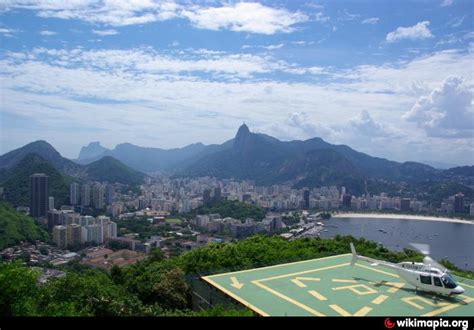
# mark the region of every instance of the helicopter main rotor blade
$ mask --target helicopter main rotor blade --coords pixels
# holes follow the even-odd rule
[[[424,257],[423,262],[426,265],[428,265],[433,268],[437,268],[441,271],[446,270],[446,267],[440,264],[430,257],[429,256],[425,256],[427,257]]]
[[[411,247],[412,246],[420,252],[426,256],[428,256],[430,253],[430,246],[428,244],[414,243],[410,243]]]

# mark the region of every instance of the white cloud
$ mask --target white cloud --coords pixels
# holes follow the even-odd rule
[[[8,38],[14,37],[14,34],[20,31],[18,31],[18,30],[6,28],[0,28],[0,34],[1,34],[5,37],[10,37]]]
[[[462,25],[464,21],[466,16],[461,16],[463,17],[456,17],[451,20],[446,24],[451,27],[456,28]]]
[[[470,39],[474,39],[474,31],[470,31],[472,32],[466,32],[468,33],[464,34],[463,39],[469,40]]]
[[[324,23],[330,20],[330,17],[325,15],[323,12],[319,12],[314,15],[316,21],[319,22]]]
[[[274,8],[265,6],[259,3],[247,2],[240,2],[232,5],[228,5],[220,7],[208,7],[210,8],[199,7],[189,10],[182,10],[181,15],[188,18],[195,27],[203,29],[215,30],[226,29],[238,32],[246,32],[270,35],[279,32],[292,32],[295,24],[307,21],[308,17],[304,13],[298,12],[293,13],[283,8]]]
[[[328,70],[327,69],[323,67],[313,66],[314,67],[309,67],[307,70],[309,73],[317,75],[318,74],[329,74]]]
[[[303,133],[303,138],[308,138],[319,137],[330,138],[335,132],[332,128],[326,125],[317,122],[313,119],[305,112],[295,112],[290,114],[285,123],[289,126],[295,128],[299,130]]]
[[[263,45],[250,45],[246,44],[241,47],[241,49],[258,48],[260,48],[268,50],[274,50],[282,48],[286,44],[282,43],[279,43],[281,44],[274,44],[265,46]]]
[[[282,48],[285,45],[282,43],[278,44],[277,44],[266,46],[262,46],[262,48],[264,48],[268,50],[274,50]]]
[[[16,32],[16,30],[12,29],[4,28],[0,28],[0,33],[3,34],[11,34]]]
[[[242,45],[241,49],[259,48],[269,50],[274,50],[279,49],[284,47],[285,45],[284,43],[280,43],[280,44],[269,45],[265,46],[261,45]]]
[[[420,97],[409,111],[403,116],[407,120],[417,123],[418,127],[423,128],[429,136],[437,137],[470,138],[474,138],[474,117],[473,94],[473,86],[467,86],[461,77],[452,76],[445,79],[441,85],[432,90],[429,95]]]
[[[100,23],[110,25],[119,26],[137,24],[142,24],[157,21],[167,20],[176,17],[179,6],[173,2],[169,1],[137,0],[116,0],[112,1],[102,0],[73,0],[69,1],[55,0],[11,0],[2,4],[2,9],[7,10],[16,8],[36,11],[38,16],[43,17],[52,17],[62,19],[75,19],[93,23]]]
[[[353,14],[348,11],[345,8],[342,13],[341,12],[338,18],[339,21],[351,21],[359,18],[361,16],[358,14]]]
[[[443,7],[447,6],[451,6],[453,4],[454,0],[443,0],[441,4],[439,5]]]
[[[457,138],[434,138],[426,134],[424,129],[416,129],[418,121],[400,120],[401,116],[422,96],[430,94],[448,74],[462,76],[472,64],[472,53],[459,50],[444,51],[418,57],[413,60],[373,66],[365,65],[346,70],[320,66],[306,67],[293,65],[266,55],[234,54],[203,50],[181,50],[161,52],[151,48],[123,50],[46,49],[39,48],[34,50],[14,53],[4,51],[0,60],[0,84],[3,98],[0,114],[8,114],[35,124],[37,131],[31,133],[28,129],[12,128],[7,121],[1,131],[5,139],[16,145],[34,137],[55,138],[51,142],[76,139],[82,144],[89,142],[84,131],[91,131],[94,137],[112,145],[128,140],[144,146],[167,147],[179,147],[192,142],[220,143],[233,136],[236,128],[245,120],[254,130],[295,139],[320,136],[332,143],[343,143],[367,153],[399,160],[411,159],[414,151],[425,159],[447,157],[466,164],[474,151],[472,139],[459,134]],[[294,71],[313,76],[309,79],[287,80],[274,73]],[[464,86],[474,86],[472,76],[465,76]],[[375,127],[373,136],[362,134],[370,126]],[[370,114],[369,119],[364,117],[363,110]],[[160,123],[160,130],[156,131],[156,123]],[[383,136],[383,131],[395,134]]]
[[[106,30],[92,30],[93,33],[97,35],[104,36],[116,35],[120,33],[119,32],[113,29],[108,29]]]
[[[122,26],[148,23],[179,18],[188,19],[196,28],[215,30],[228,29],[234,31],[255,33],[268,35],[280,32],[292,32],[295,25],[309,20],[308,16],[301,12],[291,12],[284,8],[275,8],[254,2],[239,2],[231,4],[226,4],[216,7],[205,7],[200,1],[193,5],[186,2],[182,4],[171,1],[137,0],[116,0],[112,1],[104,0],[74,0],[70,1],[50,0],[10,0],[0,6],[0,10],[4,11],[16,8],[25,9],[36,11],[39,17],[52,17],[62,19],[74,19],[96,24],[96,23],[114,26]]]
[[[432,38],[433,36],[431,32],[428,27],[431,23],[428,21],[424,21],[416,24],[416,25],[409,27],[398,27],[395,31],[388,33],[386,37],[386,41],[390,43],[405,39],[414,40],[424,39],[428,38]]]
[[[298,45],[298,46],[302,46],[313,45],[314,43],[314,41],[306,41],[302,40],[298,40],[296,41],[292,41],[291,44]]]
[[[423,94],[429,93],[437,86],[438,82],[450,75],[456,75],[461,76],[466,74],[465,68],[472,66],[472,51],[471,53],[460,50],[450,49],[441,51],[426,55],[419,56],[410,61],[387,63],[378,66],[370,65],[362,65],[341,73],[337,74],[341,79],[349,80],[344,85],[346,89],[357,91],[364,93],[382,93],[395,94],[406,97],[418,97]],[[470,78],[472,84],[472,75]]]
[[[364,24],[370,24],[374,25],[379,23],[380,19],[376,17],[371,17],[373,18],[368,18],[363,20],[361,23]]]
[[[44,31],[40,31],[39,34],[43,36],[52,36],[57,34],[56,32],[47,30],[42,30]]]
[[[392,137],[396,135],[393,128],[388,127],[375,121],[370,115],[368,111],[364,110],[353,118],[349,120],[350,127],[354,129],[358,133],[371,137]]]
[[[324,5],[315,3],[316,2],[309,2],[304,4],[305,6],[310,8],[320,10],[320,9],[324,9]]]
[[[214,78],[228,80],[254,77],[256,75],[277,72],[282,72],[299,75],[308,73],[321,74],[323,69],[317,67],[303,68],[274,58],[266,54],[262,55],[244,54],[230,54],[225,52],[202,49],[190,49],[186,51],[180,50],[171,55],[158,52],[150,48],[145,48],[125,50],[108,50],[104,49],[94,50],[86,50],[79,48],[69,50],[36,48],[27,56],[39,62],[53,64],[57,68],[63,68],[68,69],[80,65],[86,69],[117,70],[137,74],[147,73],[152,74],[160,74],[161,79],[176,79],[175,75],[184,75],[188,79],[195,79],[188,74],[212,75],[208,78]],[[279,49],[281,45],[270,45],[266,49]],[[11,55],[22,53],[11,53]]]

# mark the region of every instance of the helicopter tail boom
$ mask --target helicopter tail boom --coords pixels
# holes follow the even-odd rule
[[[352,252],[351,266],[355,266],[354,265],[358,258],[355,248],[352,242],[350,244],[351,254]]]
[[[373,266],[382,266],[390,268],[398,268],[398,266],[399,265],[388,262],[371,258],[359,255],[358,255],[352,242],[351,241],[350,245],[352,256],[351,263],[349,264],[353,267],[358,260],[364,261],[369,263]]]

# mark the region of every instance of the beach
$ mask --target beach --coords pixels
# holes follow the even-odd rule
[[[469,224],[474,225],[474,221],[466,220],[452,218],[429,216],[411,215],[403,214],[369,213],[337,213],[331,216],[337,218],[371,218],[392,220],[394,219],[409,220],[432,221],[455,223]]]

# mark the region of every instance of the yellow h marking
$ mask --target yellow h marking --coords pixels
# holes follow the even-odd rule
[[[385,301],[385,300],[389,297],[385,295],[381,295],[379,296],[373,300],[372,299],[372,303],[378,305]]]
[[[344,283],[359,283],[355,280],[343,279],[332,279],[333,282]]]
[[[320,281],[320,278],[316,278],[302,277],[296,277],[296,278],[291,280],[291,282],[292,282],[297,285],[297,286],[302,288],[306,287],[306,283],[305,285],[302,281]]]
[[[315,290],[311,290],[307,292],[319,300],[323,301],[327,300],[327,298],[316,291]]]

